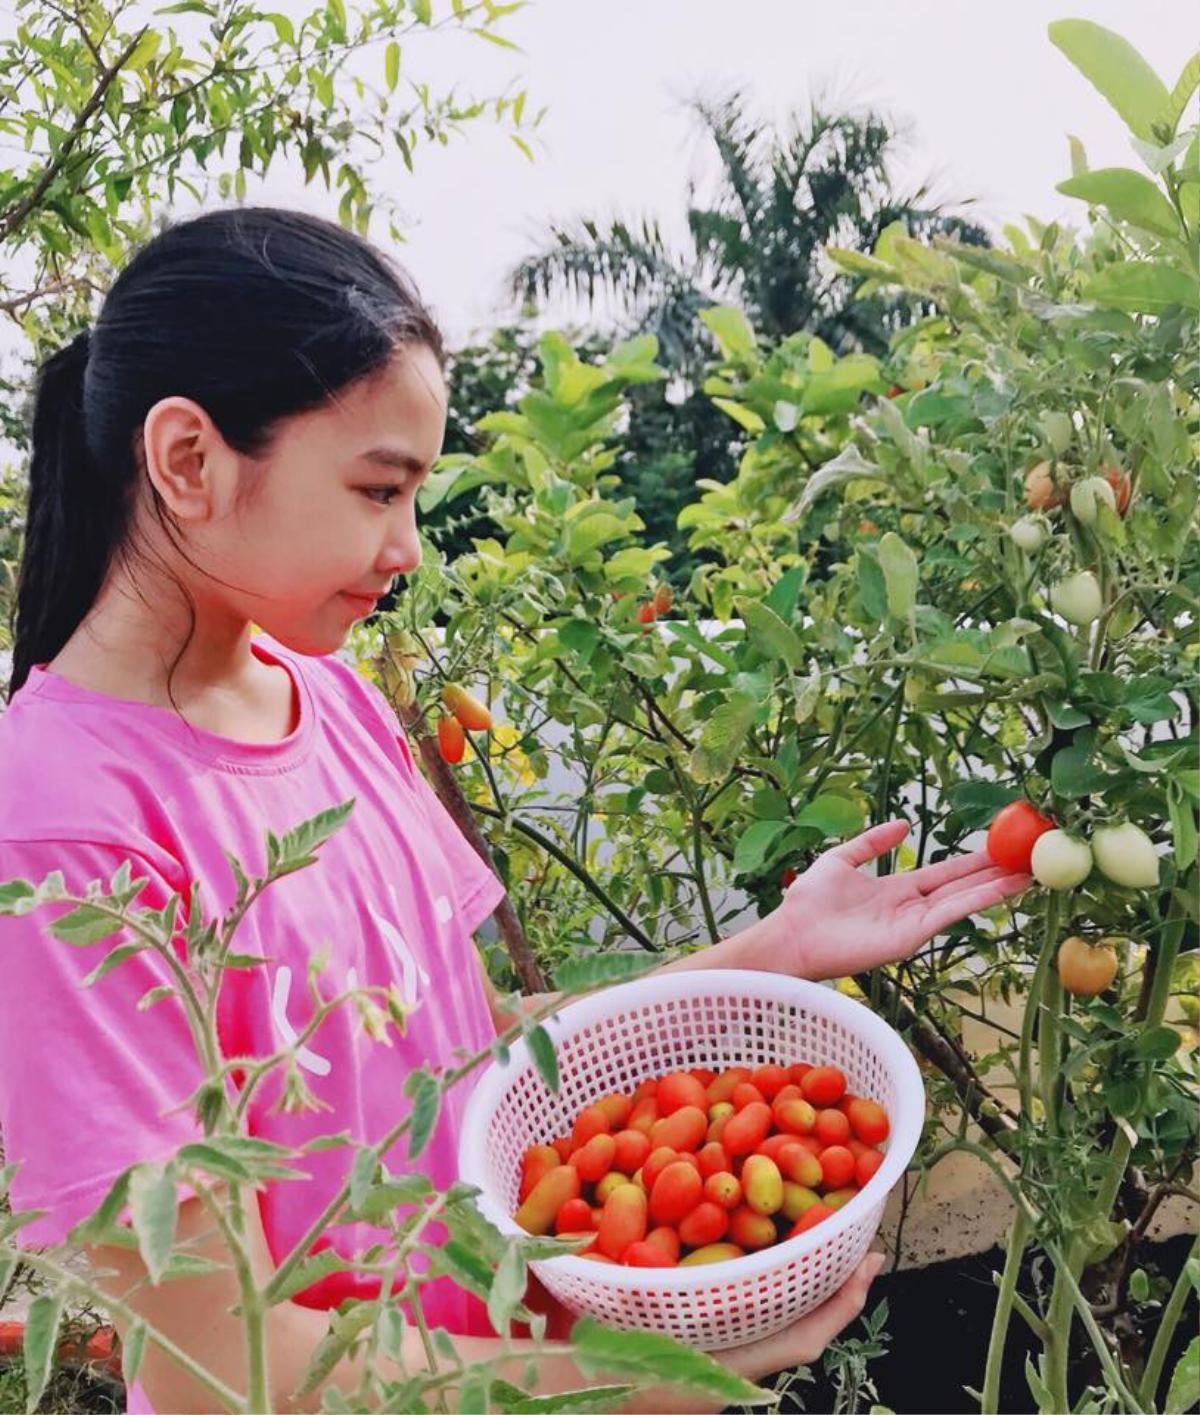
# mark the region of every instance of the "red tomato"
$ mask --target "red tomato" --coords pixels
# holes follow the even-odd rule
[[[440,717],[437,726],[437,732],[440,754],[448,764],[458,764],[464,756],[466,739],[463,727],[455,717],[448,715]]]
[[[698,1079],[687,1072],[678,1072],[661,1077],[655,1096],[660,1117],[666,1117],[685,1106],[693,1106],[707,1112],[709,1101],[706,1088]]]
[[[825,1146],[842,1145],[850,1137],[851,1125],[849,1118],[840,1110],[831,1108],[818,1111],[813,1132]]]
[[[1042,814],[1028,801],[1018,800],[1003,807],[993,820],[988,832],[986,846],[988,855],[996,865],[1009,869],[1024,872],[1030,872],[1033,846],[1039,836],[1055,828],[1053,821]]]
[[[850,1125],[856,1137],[863,1142],[874,1145],[887,1138],[890,1126],[886,1112],[878,1103],[862,1098],[856,1098],[851,1104],[847,1112]]]
[[[823,1179],[823,1187],[827,1190],[835,1190],[845,1187],[854,1179],[856,1162],[852,1153],[845,1146],[835,1145],[824,1149],[819,1157]]]
[[[864,1187],[882,1165],[884,1157],[881,1151],[873,1149],[867,1149],[856,1157],[855,1166],[855,1178],[860,1188]]]
[[[807,1071],[801,1079],[800,1083],[804,1098],[813,1105],[819,1107],[835,1106],[847,1089],[844,1075],[839,1068],[828,1066],[818,1066]]]

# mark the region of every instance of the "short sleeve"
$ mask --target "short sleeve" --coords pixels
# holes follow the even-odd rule
[[[87,988],[80,983],[123,939],[116,936],[79,947],[50,934],[48,925],[75,906],[53,902],[21,916],[0,915],[0,1119],[6,1163],[19,1165],[9,1192],[14,1210],[44,1209],[49,1212],[20,1230],[16,1240],[25,1248],[61,1243],[70,1228],[94,1211],[119,1174],[134,1162],[165,1160],[181,1145],[200,1137],[201,1129],[187,1101],[204,1076],[182,1002],[170,996],[139,1012],[136,1003],[149,989],[173,982],[170,966],[154,949],[143,950]],[[0,884],[20,878],[37,884],[54,869],[62,872],[69,892],[82,895],[91,880],[108,882],[127,858],[132,879],[148,879],[132,907],[162,909],[174,891],[145,859],[121,847],[68,841],[0,842]]]
[[[401,720],[383,692],[371,680],[332,656],[323,660],[337,677],[356,714],[393,758],[398,753],[403,776],[415,792],[417,803],[439,849],[448,864],[455,887],[458,918],[463,920],[468,933],[476,929],[493,911],[506,893],[502,882],[474,850],[417,765]]]
[[[504,896],[505,890],[501,881],[470,844],[423,774],[413,766],[413,783],[422,810],[437,845],[448,865],[454,885],[459,916],[463,919],[468,932],[473,931],[492,913]]]

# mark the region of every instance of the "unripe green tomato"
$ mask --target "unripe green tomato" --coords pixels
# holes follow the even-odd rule
[[[1144,831],[1129,821],[1115,826],[1099,827],[1092,835],[1091,846],[1097,867],[1104,876],[1115,883],[1131,888],[1153,888],[1159,883],[1159,860],[1151,841]]]
[[[1071,489],[1070,498],[1070,505],[1072,513],[1081,524],[1090,525],[1097,519],[1099,502],[1103,501],[1112,510],[1116,513],[1116,499],[1112,486],[1102,477],[1088,477],[1074,484]]]
[[[1039,836],[1032,847],[1031,871],[1040,884],[1055,890],[1071,889],[1082,883],[1090,873],[1093,863],[1091,850],[1086,842],[1076,839],[1060,829],[1054,829]]]
[[[1022,517],[1010,527],[1009,534],[1014,544],[1023,552],[1031,555],[1041,548],[1047,538],[1044,523],[1032,517]]]
[[[1099,617],[1103,604],[1102,592],[1096,576],[1090,571],[1080,571],[1063,579],[1049,589],[1049,598],[1052,609],[1069,623],[1079,626],[1085,626]]]

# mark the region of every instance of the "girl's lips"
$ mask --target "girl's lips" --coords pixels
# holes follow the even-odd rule
[[[346,592],[342,592],[344,598],[345,598],[358,609],[368,612],[373,611],[379,601],[378,598],[371,596],[360,596],[352,595]]]

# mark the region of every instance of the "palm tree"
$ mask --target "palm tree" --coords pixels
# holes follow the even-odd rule
[[[664,361],[686,376],[697,374],[713,348],[698,312],[715,303],[737,303],[771,342],[802,329],[818,335],[836,352],[885,352],[890,332],[914,317],[910,299],[852,299],[856,282],[840,274],[821,255],[826,244],[870,251],[882,230],[901,219],[915,237],[948,231],[973,244],[989,244],[984,230],[925,202],[925,187],[907,198],[894,194],[888,172],[896,135],[880,115],[833,114],[813,104],[807,114],[793,114],[783,137],[747,115],[743,94],[737,91],[721,101],[693,100],[690,106],[717,149],[720,162],[719,188],[712,206],[695,206],[695,183],[687,186],[690,251],[671,251],[656,220],[646,215],[634,222],[580,219],[573,228],[552,226],[549,248],[524,260],[509,276],[512,294],[533,306],[562,293],[582,298],[593,311],[599,294],[608,293],[632,330],[657,333]]]

